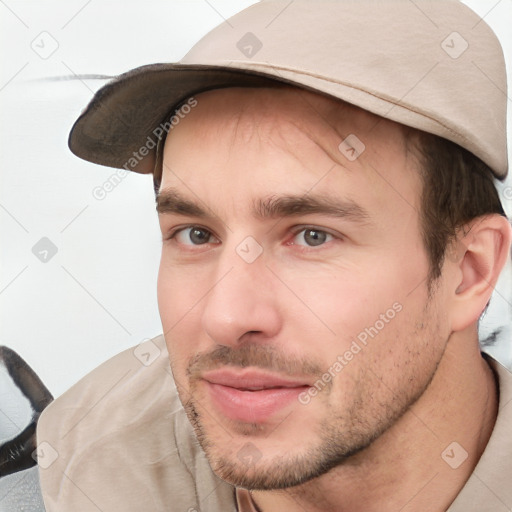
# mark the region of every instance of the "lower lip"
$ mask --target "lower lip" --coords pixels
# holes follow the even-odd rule
[[[248,423],[262,423],[294,401],[298,401],[299,394],[309,387],[305,386],[286,388],[275,388],[258,391],[247,391],[218,384],[207,382],[207,384],[213,401],[222,414],[232,420]]]

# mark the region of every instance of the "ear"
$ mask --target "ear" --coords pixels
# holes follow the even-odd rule
[[[509,257],[512,229],[507,219],[497,213],[476,218],[461,228],[456,240],[457,262],[457,280],[453,282],[452,299],[452,331],[459,331],[478,321],[489,301],[499,276]]]

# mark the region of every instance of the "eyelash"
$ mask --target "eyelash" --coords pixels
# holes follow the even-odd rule
[[[320,233],[323,233],[335,240],[342,240],[343,238],[340,234],[331,232],[331,231],[312,225],[300,225],[291,229],[291,240],[286,241],[285,245],[291,246],[291,245],[295,246],[302,251],[315,250],[326,245],[330,240],[317,246],[309,245],[305,244],[305,245],[294,243],[293,241],[300,233],[310,231],[316,231]],[[219,239],[217,235],[208,228],[197,224],[189,224],[191,225],[182,226],[175,229],[170,232],[169,235],[164,238],[165,241],[175,240],[180,233],[189,229],[195,228],[206,231],[214,238]],[[204,244],[180,244],[183,245],[190,245],[190,247],[200,248],[202,245],[207,246],[211,244],[211,242],[207,242]]]
[[[167,241],[175,239],[177,235],[188,229],[194,228],[206,231],[212,236],[219,239],[212,230],[204,226],[196,224],[191,224],[183,226],[173,229],[165,238],[164,236],[164,241]],[[197,244],[198,246],[203,244]]]
[[[292,240],[294,239],[301,233],[309,231],[314,231],[325,234],[333,239],[341,239],[341,236],[330,231],[313,225],[302,225],[292,229]],[[324,247],[329,241],[324,242],[318,246],[304,245],[293,243],[293,241],[290,241],[285,244],[288,245],[294,245],[298,247],[303,251],[314,250],[318,250],[318,247]]]

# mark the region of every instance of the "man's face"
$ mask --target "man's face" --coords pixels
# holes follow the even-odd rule
[[[320,475],[364,449],[389,429],[426,389],[435,372],[450,333],[441,279],[431,300],[428,294],[428,260],[420,234],[419,207],[421,186],[414,158],[407,152],[401,126],[321,96],[289,88],[275,89],[229,89],[198,94],[198,105],[172,130],[165,147],[163,179],[159,198],[160,222],[164,238],[158,288],[159,307],[172,368],[182,402],[215,473],[232,483],[257,490],[294,486]]]

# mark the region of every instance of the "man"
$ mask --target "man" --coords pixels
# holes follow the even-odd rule
[[[509,254],[511,231],[492,180],[507,173],[505,126],[505,68],[499,44],[487,25],[460,2],[318,2],[269,0],[247,9],[207,35],[179,64],[155,65],[134,70],[103,88],[74,126],[69,145],[77,155],[95,162],[153,175],[162,237],[158,297],[164,335],[119,355],[92,372],[42,414],[38,436],[43,493],[48,510],[363,511],[503,511],[512,509],[510,439],[512,378],[506,369],[480,353],[476,326]]]

